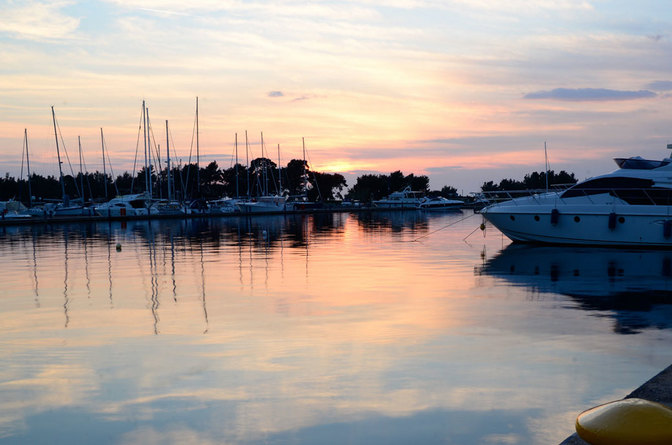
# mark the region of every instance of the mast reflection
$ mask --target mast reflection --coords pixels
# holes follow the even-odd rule
[[[615,320],[614,331],[623,334],[634,334],[646,329],[672,329],[672,252],[659,250],[625,250],[606,248],[531,246],[511,244],[476,270],[477,275],[488,275],[504,279],[514,285],[525,287],[537,295],[544,293],[555,293],[569,296],[575,303],[574,307],[584,310],[606,312]]]
[[[69,273],[68,264],[69,260],[68,245],[68,234],[67,231],[64,235],[64,286],[63,290],[64,302],[63,306],[64,310],[65,322],[64,327],[67,328],[69,324],[70,319],[69,314],[69,308],[68,285],[68,277]]]

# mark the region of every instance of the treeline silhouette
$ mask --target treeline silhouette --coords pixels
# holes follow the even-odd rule
[[[547,174],[545,171],[539,172],[535,172],[525,175],[522,181],[511,179],[502,179],[497,185],[492,181],[484,182],[480,189],[484,192],[497,191],[524,190],[537,189],[544,189],[547,185],[551,186],[575,184],[577,182],[574,173],[569,173],[563,170],[556,174],[553,170],[548,170],[548,183],[546,182]]]
[[[63,175],[63,186],[66,195],[71,199],[99,202],[120,195],[145,192],[150,182],[154,197],[166,199],[170,196],[181,201],[189,201],[195,199],[217,199],[223,196],[234,197],[255,197],[263,195],[284,193],[293,196],[302,196],[311,201],[328,201],[345,199],[367,203],[408,187],[432,196],[458,197],[457,188],[445,185],[441,190],[430,191],[428,175],[405,175],[398,170],[389,174],[366,174],[359,176],[351,189],[347,189],[346,181],[342,174],[312,171],[306,161],[294,159],[281,169],[270,159],[261,157],[252,160],[249,167],[237,164],[227,169],[221,169],[215,160],[197,170],[196,163],[171,169],[171,189],[169,194],[167,169],[157,172],[153,169],[147,179],[147,169],[143,167],[135,175],[125,172],[115,178],[97,171],[93,173],[79,173],[75,176]],[[33,173],[30,178],[30,192],[27,178],[16,179],[7,174],[0,181],[0,201],[15,199],[29,205],[31,195],[35,201],[62,199],[62,190],[59,178],[51,175],[43,176]],[[542,189],[546,187],[546,172],[533,172],[524,176],[523,180],[503,179],[497,184],[492,181],[484,182],[481,191],[492,191]],[[574,175],[563,170],[557,173],[550,169],[548,173],[548,185],[573,184],[578,181]]]
[[[220,169],[216,160],[199,169],[194,163],[182,167],[171,168],[171,194],[174,199],[185,201],[196,199],[215,199],[225,196],[255,197],[267,194],[285,193],[296,196],[304,196],[310,200],[328,200],[341,199],[343,190],[347,186],[345,178],[341,174],[311,171],[306,161],[294,159],[281,169],[270,159],[261,157],[252,160],[249,168],[241,164],[237,164],[227,169]],[[125,172],[115,178],[97,171],[93,173],[79,173],[75,176],[63,175],[63,187],[67,196],[72,199],[100,202],[118,195],[146,192],[150,185],[155,198],[169,198],[167,169],[158,172],[152,169],[148,178],[147,170],[144,166],[135,175]],[[51,175],[45,177],[34,172],[30,177],[30,185],[27,177],[17,179],[6,174],[4,178],[0,178],[0,200],[16,199],[28,204],[31,196],[36,200],[61,200],[63,193],[59,178]]]

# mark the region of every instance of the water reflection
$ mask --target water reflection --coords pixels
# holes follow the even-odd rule
[[[382,231],[399,232],[406,230],[418,233],[423,233],[428,231],[429,223],[429,218],[435,215],[425,212],[412,210],[410,211],[385,211],[365,212],[356,214],[357,221],[362,228],[366,230],[378,232]]]
[[[307,215],[22,227],[0,234],[0,264],[4,273],[0,301],[0,443],[351,443],[478,443],[501,444],[559,443],[571,430],[576,411],[603,394],[619,394],[658,371],[668,357],[672,330],[626,336],[612,334],[608,318],[589,319],[563,296],[529,299],[530,284],[515,285],[494,276],[498,258],[486,262],[475,281],[473,269],[482,249],[462,242],[477,223],[460,215],[425,215],[418,212],[379,212],[368,214]],[[501,240],[482,239],[488,249],[500,248]],[[556,283],[563,283],[565,272],[556,266]],[[606,368],[617,369],[610,377],[596,371]],[[619,264],[614,264],[614,281],[620,280]]]
[[[672,329],[672,252],[660,250],[629,250],[604,248],[510,245],[475,271],[479,274],[491,275],[502,278],[515,285],[527,287],[533,294],[546,293],[556,293],[568,296],[576,303],[575,307],[589,311],[597,311],[599,316],[609,316],[615,320],[614,331],[621,334],[631,334],[640,332],[645,329]]]

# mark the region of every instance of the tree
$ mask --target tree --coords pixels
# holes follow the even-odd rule
[[[457,190],[455,187],[449,186],[445,186],[440,190],[439,195],[443,197],[452,199],[457,197],[458,195]]]
[[[533,190],[546,188],[546,172],[534,172],[526,174],[522,181],[511,179],[502,179],[498,185],[492,181],[484,182],[480,189],[485,192],[490,191]],[[563,170],[556,175],[553,170],[548,170],[548,183],[549,187],[555,185],[563,185],[574,184],[578,181],[573,173],[569,173]]]
[[[342,199],[342,189],[348,186],[345,179],[342,175],[335,173],[328,173],[312,172],[310,175],[309,181],[313,186],[307,192],[308,201],[317,201],[318,199],[327,200]]]
[[[401,171],[395,171],[389,175],[375,175],[369,174],[358,177],[355,185],[348,192],[346,196],[347,198],[366,202],[383,198],[393,192],[403,190],[404,188],[409,187],[414,190],[427,193],[429,189],[429,178],[426,176],[416,176],[412,173],[405,177]]]

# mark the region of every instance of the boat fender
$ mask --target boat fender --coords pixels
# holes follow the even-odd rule
[[[617,216],[615,212],[611,212],[609,215],[608,222],[608,228],[611,230],[615,230],[616,226]]]
[[[665,220],[663,224],[663,234],[664,238],[669,239],[672,235],[672,220]]]
[[[557,225],[559,220],[559,212],[557,208],[553,208],[551,212],[551,224],[553,225]]]

